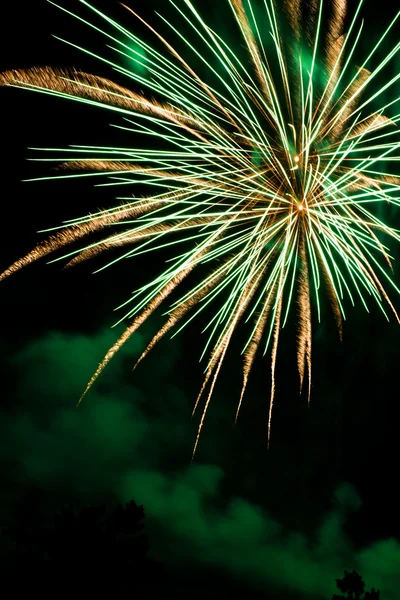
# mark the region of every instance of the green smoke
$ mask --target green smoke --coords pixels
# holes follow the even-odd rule
[[[143,336],[137,335],[110,365],[78,410],[75,403],[96,365],[115,338],[115,332],[105,331],[93,336],[50,333],[28,345],[9,361],[18,378],[15,402],[0,418],[0,430],[9,485],[15,485],[12,501],[28,486],[37,486],[64,503],[69,499],[90,502],[111,498],[125,502],[132,498],[145,507],[153,555],[173,565],[188,569],[200,565],[218,570],[266,591],[276,590],[307,598],[330,598],[334,590],[334,582],[343,572],[354,568],[362,574],[368,588],[379,588],[384,600],[395,600],[400,581],[400,545],[393,539],[379,540],[366,547],[355,548],[344,532],[348,515],[360,508],[360,500],[351,485],[343,484],[333,493],[331,510],[320,516],[318,527],[307,533],[290,530],[269,513],[266,507],[224,491],[226,475],[220,466],[209,464],[189,464],[195,429],[190,421],[191,399],[169,382],[169,373],[180,362],[179,346],[172,344],[156,353],[142,372],[131,373],[131,366],[144,347]],[[292,498],[292,510],[296,512],[296,498]],[[319,511],[318,506],[310,506],[311,511]],[[243,474],[237,473],[238,482]]]

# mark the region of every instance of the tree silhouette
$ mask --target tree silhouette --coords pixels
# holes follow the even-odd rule
[[[130,589],[159,579],[161,575],[160,565],[148,557],[148,542],[144,530],[144,508],[132,501],[124,506],[120,505],[109,507],[105,505],[84,507],[77,511],[70,506],[65,508],[47,525],[24,523],[22,528],[17,524],[4,528],[2,538],[7,542],[7,560],[2,563],[2,573],[15,582],[19,580],[21,574],[31,583],[43,585],[50,578],[62,582],[65,587],[86,584],[96,589],[107,583],[118,585],[129,583]]]
[[[334,594],[331,600],[379,600],[380,596],[380,592],[375,590],[372,588],[370,592],[365,592],[365,584],[361,576],[354,570],[350,573],[345,570],[343,579],[336,579],[336,584],[338,588],[342,593],[341,595]]]

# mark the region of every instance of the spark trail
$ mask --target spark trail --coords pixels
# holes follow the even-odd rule
[[[153,46],[85,1],[79,1],[93,15],[93,21],[59,8],[104,35],[118,57],[124,56],[141,68],[131,70],[86,49],[80,49],[109,65],[137,89],[144,88],[147,93],[139,93],[110,80],[77,71],[46,67],[1,73],[0,83],[104,108],[123,118],[120,129],[137,140],[141,134],[154,141],[152,148],[74,146],[60,151],[58,178],[109,175],[111,185],[148,185],[147,197],[122,197],[118,206],[66,223],[24,257],[7,268],[0,277],[5,278],[29,263],[100,231],[119,226],[116,232],[64,255],[72,265],[114,248],[124,248],[120,260],[181,243],[185,249],[153,280],[140,287],[127,302],[130,324],[106,355],[85,389],[84,396],[112,357],[147,318],[201,265],[209,266],[208,275],[198,278],[191,288],[169,305],[169,317],[137,362],[141,361],[162,337],[179,324],[179,330],[208,305],[215,307],[204,352],[209,352],[204,381],[194,410],[208,388],[195,444],[195,452],[214,387],[233,335],[242,320],[249,329],[243,351],[243,381],[237,417],[257,351],[271,352],[272,379],[268,426],[269,444],[279,335],[293,305],[298,306],[297,359],[301,389],[306,379],[309,400],[311,388],[312,314],[320,318],[320,297],[324,293],[331,305],[340,331],[345,299],[354,304],[357,297],[366,308],[368,297],[376,301],[387,318],[388,307],[400,321],[387,289],[399,290],[390,274],[390,252],[383,239],[400,239],[399,232],[377,216],[379,206],[400,204],[400,177],[395,173],[400,157],[398,98],[388,101],[388,91],[395,90],[400,73],[378,84],[400,49],[398,41],[382,59],[381,50],[398,23],[399,12],[358,67],[352,61],[361,36],[360,2],[345,34],[346,0],[317,1],[285,0],[280,7],[274,0],[225,0],[236,24],[238,54],[208,25],[190,0],[170,1],[181,27],[158,15],[169,33],[163,35],[130,8],[125,7],[155,39]],[[382,165],[394,165],[391,174]],[[104,22],[105,29],[93,23]]]

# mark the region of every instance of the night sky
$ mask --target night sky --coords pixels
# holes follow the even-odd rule
[[[389,323],[371,301],[369,315],[360,304],[348,310],[341,343],[326,303],[321,324],[314,320],[313,381],[310,407],[305,395],[299,396],[296,366],[294,318],[284,329],[277,367],[277,393],[272,425],[271,448],[267,450],[267,427],[270,374],[269,356],[257,360],[237,425],[233,425],[240,388],[240,339],[234,343],[215,392],[194,462],[190,460],[200,415],[190,418],[205,364],[198,361],[207,336],[201,334],[205,322],[198,322],[171,340],[165,338],[133,373],[131,368],[162,321],[162,310],[149,320],[114,358],[78,409],[75,404],[100,360],[124,327],[111,327],[123,313],[114,311],[136,288],[162,269],[166,258],[160,253],[120,263],[93,275],[107,261],[104,256],[69,270],[43,259],[0,284],[1,459],[1,526],[13,521],[21,508],[28,506],[37,522],[66,504],[77,506],[134,501],[144,506],[151,555],[165,564],[171,579],[171,593],[191,593],[194,587],[232,597],[232,588],[249,597],[330,599],[335,590],[335,581],[346,569],[361,572],[367,587],[381,589],[381,600],[396,600],[400,586],[400,535],[398,477],[398,428],[400,413],[398,398],[398,353],[400,329],[394,318]],[[2,112],[2,203],[0,271],[32,248],[45,235],[37,232],[98,209],[112,206],[116,188],[94,186],[90,179],[25,183],[21,180],[51,174],[49,164],[26,160],[39,157],[32,148],[78,144],[136,146],[141,141],[108,126],[119,118],[99,109],[22,90],[0,89]],[[103,65],[51,36],[55,34],[102,54],[105,40],[44,0],[25,5],[8,2],[1,9],[0,70],[43,65],[76,67],[127,84]],[[363,11],[366,21],[360,47],[365,53],[396,11],[393,0],[367,1]],[[209,21],[233,44],[236,37],[227,24],[223,0],[195,2]],[[172,16],[168,2],[159,0],[126,2],[156,25],[155,9]],[[93,3],[131,29],[138,27],[135,18],[112,0]],[[399,249],[393,241],[394,276],[400,284]],[[395,226],[400,217],[384,207],[382,215]],[[82,15],[79,2],[59,2]],[[394,75],[400,70],[400,56],[391,68]],[[400,309],[399,298],[393,294],[394,304]],[[389,40],[395,44],[398,27]]]

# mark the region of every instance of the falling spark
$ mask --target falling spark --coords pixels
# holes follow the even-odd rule
[[[124,118],[118,127],[127,134],[141,134],[155,141],[153,148],[74,146],[60,151],[58,178],[108,175],[111,185],[146,185],[150,191],[146,198],[126,197],[121,205],[70,221],[0,275],[1,280],[30,263],[100,231],[122,224],[127,227],[66,255],[69,266],[94,257],[112,248],[125,248],[118,260],[183,243],[185,247],[155,279],[140,287],[126,303],[131,324],[109,350],[84,390],[83,398],[116,352],[167,298],[202,264],[211,267],[206,275],[170,304],[169,316],[137,361],[137,365],[162,337],[179,324],[178,332],[208,305],[215,307],[204,352],[210,352],[204,379],[194,410],[201,404],[203,393],[208,389],[195,443],[196,449],[218,375],[239,322],[251,323],[243,353],[243,381],[236,415],[237,419],[257,351],[271,352],[271,388],[268,416],[268,446],[270,439],[280,332],[294,303],[298,306],[297,357],[301,390],[306,379],[309,401],[311,390],[312,314],[320,318],[321,290],[325,289],[341,336],[345,300],[359,298],[365,309],[370,296],[387,317],[386,304],[400,321],[386,286],[399,290],[385,266],[391,267],[391,256],[382,238],[400,239],[399,232],[377,216],[379,205],[400,205],[400,177],[383,169],[383,163],[396,165],[400,160],[399,114],[385,115],[400,98],[388,102],[386,94],[400,80],[400,73],[378,86],[377,78],[400,51],[398,41],[383,58],[377,58],[400,14],[390,23],[360,66],[354,67],[351,62],[361,34],[360,1],[347,32],[343,31],[347,13],[346,0],[327,0],[330,18],[325,21],[322,0],[310,0],[306,12],[300,0],[285,0],[279,8],[274,0],[253,4],[252,0],[227,0],[247,57],[235,52],[204,20],[190,0],[168,0],[193,33],[190,38],[161,15],[172,37],[164,36],[131,9],[124,7],[147,28],[157,43],[154,47],[89,4],[79,1],[107,24],[107,32],[60,6],[65,12],[104,34],[118,56],[128,57],[133,70],[81,48],[147,91],[138,93],[104,78],[77,71],[47,67],[1,73],[0,85],[20,87],[104,108]],[[173,46],[173,35],[196,56],[195,65]]]

